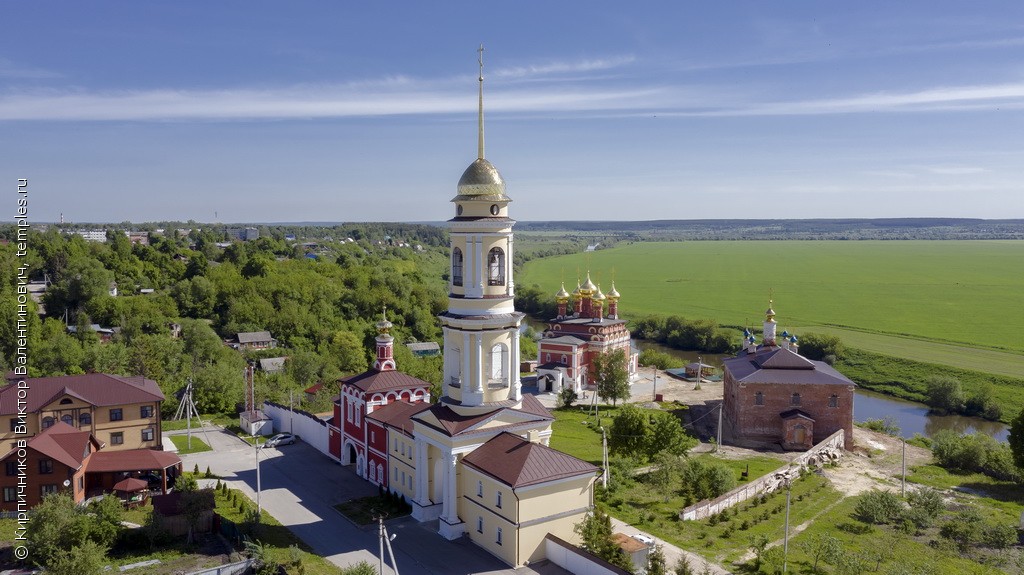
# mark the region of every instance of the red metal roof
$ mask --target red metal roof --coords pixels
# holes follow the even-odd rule
[[[736,381],[741,383],[830,385],[855,386],[856,384],[824,362],[809,360],[789,350],[778,348],[762,348],[752,355],[743,350],[735,357],[724,360],[723,365]]]
[[[138,449],[123,451],[101,451],[93,454],[85,470],[90,473],[101,472],[136,471],[146,471],[164,469],[181,463],[180,458],[175,453],[146,449]]]
[[[30,439],[27,444],[28,447],[74,470],[79,469],[89,452],[99,449],[100,445],[92,436],[90,432],[81,431],[63,422],[58,422]],[[12,449],[0,459],[5,459],[16,450]],[[89,442],[93,442],[93,449],[89,449]]]
[[[413,430],[412,416],[428,409],[432,406],[427,403],[410,403],[406,401],[396,401],[384,406],[376,409],[365,417],[371,419],[400,430],[408,434],[412,434]]]
[[[353,386],[365,392],[370,392],[425,388],[429,389],[431,384],[427,382],[395,370],[379,371],[371,369],[360,374],[344,377],[339,380],[342,384]]]
[[[26,412],[34,413],[64,394],[72,395],[95,406],[109,406],[156,401],[162,401],[166,399],[155,381],[141,377],[130,377],[105,374],[84,374],[41,378],[30,378],[25,380],[28,387]],[[0,388],[0,415],[13,415],[18,412],[16,384],[12,383]]]
[[[598,470],[596,466],[569,455],[537,443],[532,443],[506,431],[499,434],[463,458],[462,463],[480,471],[514,488],[523,487],[576,476],[596,474]]]

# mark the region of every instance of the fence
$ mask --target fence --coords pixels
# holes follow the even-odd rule
[[[628,575],[629,572],[613,565],[549,533],[544,539],[546,559],[571,573],[579,575]]]
[[[292,433],[300,437],[302,441],[312,446],[322,453],[330,457],[328,440],[329,432],[326,422],[313,414],[302,410],[291,410],[286,406],[265,400],[263,407],[264,413],[273,420],[275,431]]]
[[[699,520],[721,512],[723,510],[764,493],[771,493],[784,486],[799,475],[804,468],[818,466],[825,462],[838,459],[843,453],[845,430],[839,430],[806,452],[798,456],[791,462],[773,472],[732,490],[714,499],[700,502],[685,508],[678,514],[681,520]]]
[[[198,571],[191,572],[187,575],[238,575],[246,572],[254,564],[252,559],[245,560]]]

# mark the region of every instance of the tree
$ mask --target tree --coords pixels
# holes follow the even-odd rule
[[[582,547],[589,552],[629,572],[633,573],[633,566],[631,561],[614,542],[612,538],[611,518],[596,506],[582,521],[574,526],[575,532],[580,535],[582,542]]]
[[[1010,427],[1008,441],[1013,457],[1014,462],[1018,468],[1024,468],[1024,408],[1012,421]]]
[[[855,507],[854,513],[857,518],[866,523],[877,524],[886,524],[900,516],[903,510],[903,504],[897,495],[891,492],[874,489],[860,495]]]
[[[664,412],[655,412],[652,417],[652,422],[650,432],[650,440],[647,447],[647,456],[652,459],[658,452],[666,451],[674,455],[683,455],[698,444],[698,440],[686,433],[678,417],[670,413]]]
[[[187,543],[193,543],[195,531],[204,513],[205,513],[213,508],[213,500],[215,496],[211,488],[199,489],[182,490],[180,485],[176,485],[176,489],[183,494],[178,502],[179,510],[185,518],[188,528],[187,539]]]
[[[617,400],[628,400],[630,396],[626,353],[621,349],[617,349],[611,352],[597,354],[593,358],[591,365],[592,371],[592,379],[597,382],[597,392],[602,401],[613,400],[613,405],[617,405]]]
[[[36,508],[27,532],[27,541],[32,552],[32,558],[40,566],[48,566],[57,557],[59,552],[83,545],[89,539],[90,525],[89,518],[78,509],[70,495],[62,493],[46,495]]]
[[[88,509],[93,519],[90,529],[90,538],[104,548],[112,546],[124,528],[122,522],[124,515],[124,508],[122,502],[116,497],[108,495],[90,504]]]
[[[931,376],[926,382],[926,402],[932,409],[941,413],[959,413],[964,410],[966,399],[960,381],[955,378],[943,376]]]
[[[610,430],[609,447],[611,452],[618,455],[643,457],[647,456],[647,447],[651,440],[651,430],[650,417],[647,411],[634,404],[625,404],[616,415]]]
[[[815,360],[824,360],[830,356],[836,359],[842,359],[845,354],[845,347],[840,338],[836,336],[814,333],[806,333],[799,338],[799,349],[801,354],[810,359]]]
[[[764,534],[751,537],[749,548],[754,555],[754,570],[759,571],[761,566],[762,558],[769,542],[769,538]]]
[[[80,545],[67,549],[58,549],[46,567],[46,574],[51,575],[99,575],[104,572],[104,566],[107,548],[93,541],[85,541]]]
[[[822,534],[814,537],[801,545],[807,554],[813,559],[812,572],[818,573],[818,563],[821,561],[832,564],[836,563],[842,555],[843,551],[842,544],[838,539],[828,534]]]
[[[695,575],[693,568],[690,564],[689,560],[685,554],[680,556],[673,568],[674,575]]]
[[[668,570],[667,561],[663,549],[661,545],[655,545],[648,555],[648,563],[646,573],[646,575],[668,575]]]

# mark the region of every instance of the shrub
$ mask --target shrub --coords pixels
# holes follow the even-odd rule
[[[981,538],[982,545],[996,549],[1005,549],[1017,543],[1019,539],[1018,531],[1013,525],[1007,524],[988,524],[983,527]]]
[[[857,518],[866,523],[877,524],[885,524],[891,522],[900,516],[903,510],[903,504],[897,495],[888,491],[872,490],[861,495],[856,504],[854,513]]]
[[[922,488],[912,491],[907,496],[907,500],[912,510],[918,510],[926,514],[929,519],[936,519],[945,507],[941,494],[935,489],[928,487],[922,487]],[[926,525],[922,525],[916,521],[919,527],[926,527]]]

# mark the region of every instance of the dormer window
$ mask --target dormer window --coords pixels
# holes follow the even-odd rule
[[[69,398],[64,398],[60,400],[59,404],[61,405],[65,405],[72,404],[73,400]]]
[[[493,286],[500,286],[505,285],[505,254],[501,248],[492,248],[488,254],[488,285]]]

